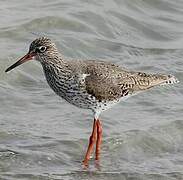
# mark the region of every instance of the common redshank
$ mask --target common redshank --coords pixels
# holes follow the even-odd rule
[[[108,62],[93,60],[66,60],[58,51],[56,46],[50,39],[45,37],[41,37],[33,41],[30,46],[27,54],[14,64],[8,68],[4,71],[7,72],[11,70],[17,66],[25,62],[33,59],[39,61],[42,65],[45,76],[48,83],[55,93],[63,98],[70,103],[78,107],[92,110],[94,118],[93,125],[93,129],[89,141],[88,147],[83,162],[86,167],[96,144],[95,159],[98,160],[100,159],[100,152],[102,140],[102,127],[101,122],[99,119],[99,115],[104,111],[121,101],[130,96],[146,90],[152,87],[160,85],[171,84],[179,82],[175,77],[171,75],[157,74],[147,74],[143,72],[136,72],[127,70],[120,67],[112,63]]]

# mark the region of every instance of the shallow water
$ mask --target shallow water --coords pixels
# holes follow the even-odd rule
[[[36,62],[27,63],[7,74],[3,71],[27,52],[29,45],[36,37],[46,35],[56,42],[60,50],[65,56],[74,58],[99,59],[114,62],[126,68],[148,72],[160,72],[175,75],[182,83],[183,77],[182,69],[183,65],[183,0],[113,0],[109,1],[63,0],[33,0],[25,1],[17,0],[11,1],[1,0],[0,13],[1,11],[0,26],[1,52],[0,65],[0,179],[6,180],[35,179],[59,179],[70,180],[74,179],[81,180],[90,179],[113,180],[170,180],[183,179],[183,92],[181,83],[171,86],[155,88],[139,95],[133,97],[102,114],[101,118],[103,123],[104,133],[101,162],[100,167],[96,167],[92,159],[88,170],[83,170],[80,164],[87,146],[88,139],[92,126],[92,116],[91,112],[79,109],[69,104],[54,94],[47,84],[43,75],[41,66]]]

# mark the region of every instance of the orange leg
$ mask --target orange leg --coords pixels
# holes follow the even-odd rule
[[[95,155],[96,153],[96,158],[94,159],[99,160],[100,158],[100,152],[102,141],[102,125],[99,119],[98,118],[96,122],[97,128],[97,137],[96,146],[96,150]]]
[[[97,121],[98,120],[94,119],[93,126],[93,130],[91,135],[89,139],[89,143],[87,151],[85,157],[83,161],[84,166],[88,166],[88,162],[90,158],[91,154],[93,151],[94,145],[96,141],[97,137]]]

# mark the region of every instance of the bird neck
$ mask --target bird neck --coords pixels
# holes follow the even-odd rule
[[[61,72],[67,71],[68,67],[68,64],[66,60],[64,60],[64,59],[60,54],[56,55],[58,54],[54,54],[54,58],[53,56],[47,56],[47,58],[42,62],[41,62],[43,69],[46,75],[47,74],[48,74],[52,76],[59,76],[63,74],[65,74]]]
[[[57,65],[61,66],[65,64],[66,64],[66,62],[63,57],[60,53],[56,53],[52,54],[48,54],[45,56],[41,57],[42,60],[40,61],[43,67],[45,66],[49,67],[50,66],[57,66]]]

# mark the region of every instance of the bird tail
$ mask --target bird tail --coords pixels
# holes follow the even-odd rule
[[[165,85],[178,83],[179,81],[175,76],[171,75],[156,74],[152,74],[148,76],[149,80],[149,88],[152,87],[160,85],[162,86]]]
[[[174,84],[179,83],[179,81],[175,76],[171,75],[164,75],[165,78],[167,78],[163,80],[159,85],[161,85]],[[165,77],[165,76],[166,76],[167,77]]]
[[[175,76],[171,75],[157,74],[150,74],[142,73],[138,73],[137,80],[138,84],[138,88],[141,89],[146,89],[156,86],[161,85],[174,84],[179,82],[178,80]]]

